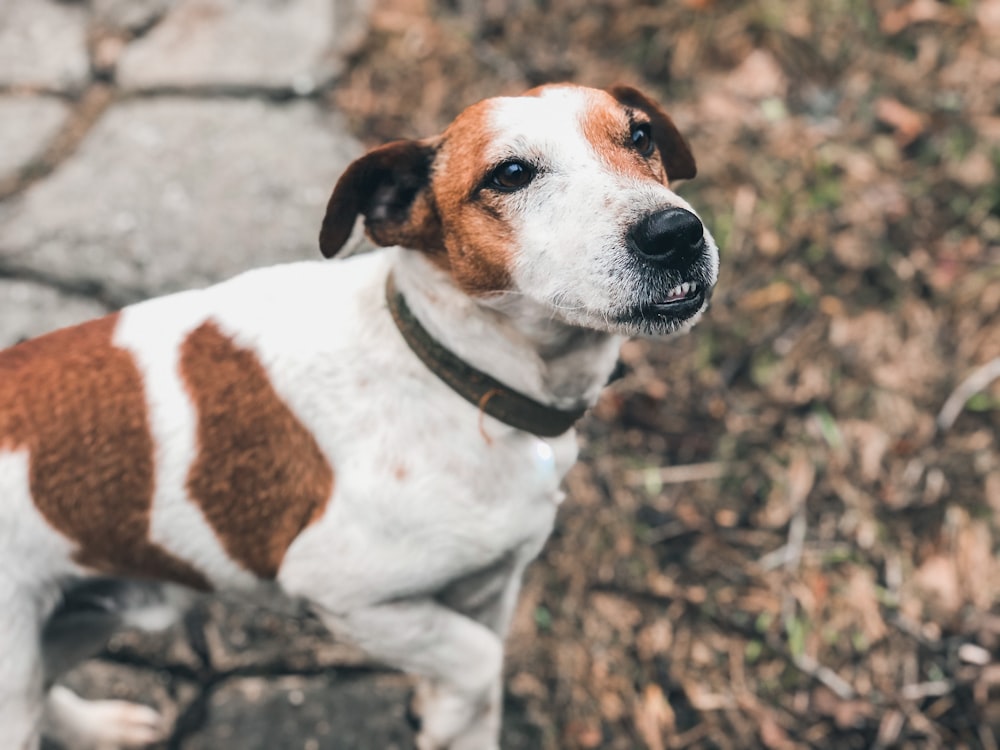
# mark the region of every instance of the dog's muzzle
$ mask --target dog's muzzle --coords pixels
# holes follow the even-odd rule
[[[626,238],[628,249],[639,266],[643,282],[638,304],[620,317],[621,321],[635,326],[641,331],[652,334],[669,333],[703,309],[713,281],[709,268],[709,247],[705,238],[705,229],[700,219],[691,211],[678,207],[669,207],[647,215],[629,229]]]

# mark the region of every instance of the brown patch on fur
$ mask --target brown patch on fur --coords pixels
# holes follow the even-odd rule
[[[403,464],[397,464],[393,470],[393,475],[396,480],[402,482],[408,477],[409,473],[408,469]]]
[[[113,345],[113,334],[119,318],[117,314],[33,339],[0,353],[0,449],[29,451],[31,495],[42,516],[59,532],[79,545],[73,557],[79,564],[106,573],[170,580],[203,589],[211,588],[204,576],[183,560],[178,559],[149,539],[149,526],[154,487],[154,446],[149,427],[142,378],[129,352]]]
[[[488,127],[488,118],[492,103],[487,99],[464,110],[445,131],[433,175],[433,191],[442,221],[444,241],[448,254],[451,274],[462,289],[471,294],[482,294],[505,290],[511,286],[510,269],[513,236],[509,225],[504,218],[503,199],[487,190],[478,190],[491,166],[486,155],[493,136]]]
[[[632,122],[620,104],[609,95],[594,92],[581,118],[581,128],[585,137],[592,145],[599,158],[613,171],[622,174],[634,173],[641,178],[653,177],[666,185],[667,179],[660,160],[653,157],[648,158],[639,153],[630,143],[631,129]]]
[[[689,145],[672,120],[661,107],[643,93],[629,86],[616,85],[607,92],[625,106],[644,113],[650,119],[652,135],[667,175],[669,179],[689,179],[695,177],[697,173],[696,164]]]
[[[461,288],[471,294],[485,294],[509,288],[511,232],[503,217],[502,203],[485,191],[475,190],[486,173],[485,151],[491,139],[486,122],[491,102],[487,100],[471,106],[458,116],[442,136],[416,141],[394,141],[371,151],[352,163],[339,180],[329,200],[320,235],[320,247],[326,258],[336,255],[348,240],[357,215],[364,215],[366,232],[371,240],[381,246],[398,245],[424,252],[435,265],[452,276]]]
[[[274,390],[266,371],[253,351],[239,347],[212,322],[206,322],[188,336],[181,348],[180,370],[198,412],[198,455],[188,474],[188,489],[193,499],[199,504],[230,557],[261,578],[274,578],[289,546],[304,528],[322,517],[333,489],[333,471],[312,435]]]

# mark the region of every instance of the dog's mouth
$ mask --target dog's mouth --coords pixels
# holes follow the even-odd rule
[[[654,327],[669,327],[683,322],[693,316],[701,310],[706,300],[707,288],[705,284],[697,281],[682,282],[669,290],[666,294],[652,302],[643,303],[633,308],[624,316],[626,322],[645,324]]]
[[[656,312],[668,312],[675,315],[682,314],[686,306],[694,306],[694,310],[700,307],[705,298],[705,290],[703,285],[696,281],[682,283],[668,291],[663,300],[646,306]]]

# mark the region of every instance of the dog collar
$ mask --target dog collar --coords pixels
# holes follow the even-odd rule
[[[433,338],[412,313],[403,296],[396,287],[392,272],[386,281],[386,300],[394,322],[409,347],[426,366],[460,396],[487,414],[513,427],[538,436],[555,437],[564,434],[584,415],[586,408],[563,410],[543,404],[513,389],[470,365]]]

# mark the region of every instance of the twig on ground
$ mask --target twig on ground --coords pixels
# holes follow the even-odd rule
[[[660,484],[678,484],[723,478],[736,465],[724,462],[706,462],[673,466],[632,470],[625,473],[626,482],[633,486],[644,485],[653,482]]]
[[[995,380],[1000,377],[1000,357],[996,357],[978,368],[957,386],[945,402],[938,414],[936,421],[939,432],[947,431],[955,422],[966,404],[971,397],[984,389]]]
[[[937,680],[932,681],[908,684],[903,686],[900,691],[900,694],[903,699],[911,701],[919,701],[929,697],[937,697],[945,695],[951,692],[954,688],[954,682],[950,680]]]
[[[842,678],[833,670],[821,664],[807,654],[802,654],[797,656],[793,655],[793,664],[801,671],[817,680],[827,687],[843,700],[849,700],[855,698],[857,694],[852,685]]]

